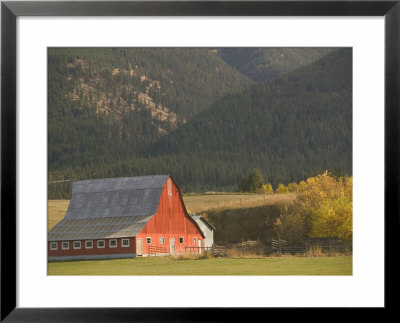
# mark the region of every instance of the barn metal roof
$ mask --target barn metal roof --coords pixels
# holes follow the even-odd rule
[[[190,214],[191,217],[196,221],[202,217],[199,215],[194,214]]]
[[[48,234],[48,240],[50,241],[94,239],[119,238],[132,237],[137,235],[143,228],[152,216],[134,216],[132,217],[116,217],[100,218],[78,219],[65,219],[58,223]]]
[[[72,197],[65,218],[60,222],[49,232],[48,237],[49,241],[83,239],[96,239],[118,237],[131,237],[137,235],[151,218],[157,211],[162,189],[170,175],[156,175],[154,176],[149,176],[122,178],[100,179],[80,181],[74,183],[72,193]]]
[[[137,189],[135,190],[146,189],[151,189],[162,188],[166,181],[169,177],[169,175],[153,175],[151,176],[128,177],[120,178],[114,178],[98,179],[78,181],[74,182],[72,194],[78,194],[100,192],[119,191]]]

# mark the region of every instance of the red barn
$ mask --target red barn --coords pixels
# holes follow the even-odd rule
[[[86,180],[74,182],[71,201],[64,219],[54,226],[48,234],[48,261],[76,259],[99,259],[124,258],[153,255],[174,255],[203,246],[204,236],[198,225],[188,214],[178,187],[169,175],[159,175],[123,178]]]

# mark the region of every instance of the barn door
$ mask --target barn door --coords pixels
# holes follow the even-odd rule
[[[143,252],[143,248],[142,239],[140,238],[138,238],[136,242],[136,252],[137,256],[142,256]]]
[[[202,252],[202,248],[201,250],[202,244],[202,240],[198,240],[199,254],[203,253]]]
[[[170,253],[171,255],[175,255],[175,240],[174,238],[170,238],[169,241],[170,249]]]

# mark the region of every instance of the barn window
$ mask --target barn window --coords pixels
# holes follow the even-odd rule
[[[69,248],[69,242],[62,242],[62,250],[68,250]]]
[[[194,241],[194,245],[198,244],[197,243],[197,238],[194,238],[193,241]]]
[[[109,240],[109,247],[112,248],[116,248],[117,246],[117,240],[115,239],[111,239],[113,240]]]
[[[122,239],[122,247],[129,247],[129,239]]]
[[[51,242],[50,245],[50,250],[57,250],[57,242]]]
[[[85,241],[85,247],[86,249],[90,249],[93,248],[93,242],[92,240],[89,240]]]
[[[164,237],[160,237],[159,242],[160,240],[160,244],[164,244],[165,242],[165,241]]]
[[[103,240],[98,240],[97,243],[97,248],[105,248],[105,241]]]
[[[152,238],[150,237],[146,237],[146,242],[147,244],[151,244],[151,242]]]
[[[74,241],[73,246],[74,249],[81,249],[81,241]]]
[[[184,238],[183,237],[179,237],[179,243],[184,243]]]

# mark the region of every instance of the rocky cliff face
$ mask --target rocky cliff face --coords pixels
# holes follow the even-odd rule
[[[159,133],[166,133],[170,130],[176,128],[178,120],[177,115],[164,105],[158,102],[157,98],[165,97],[160,80],[153,80],[136,66],[132,66],[128,69],[116,68],[105,68],[101,70],[94,70],[89,63],[82,59],[75,59],[68,64],[68,73],[65,80],[69,83],[69,91],[64,95],[74,101],[83,101],[95,106],[97,113],[108,115],[112,115],[115,119],[122,119],[125,111],[132,110],[149,109],[153,118],[163,122],[159,129]]]

